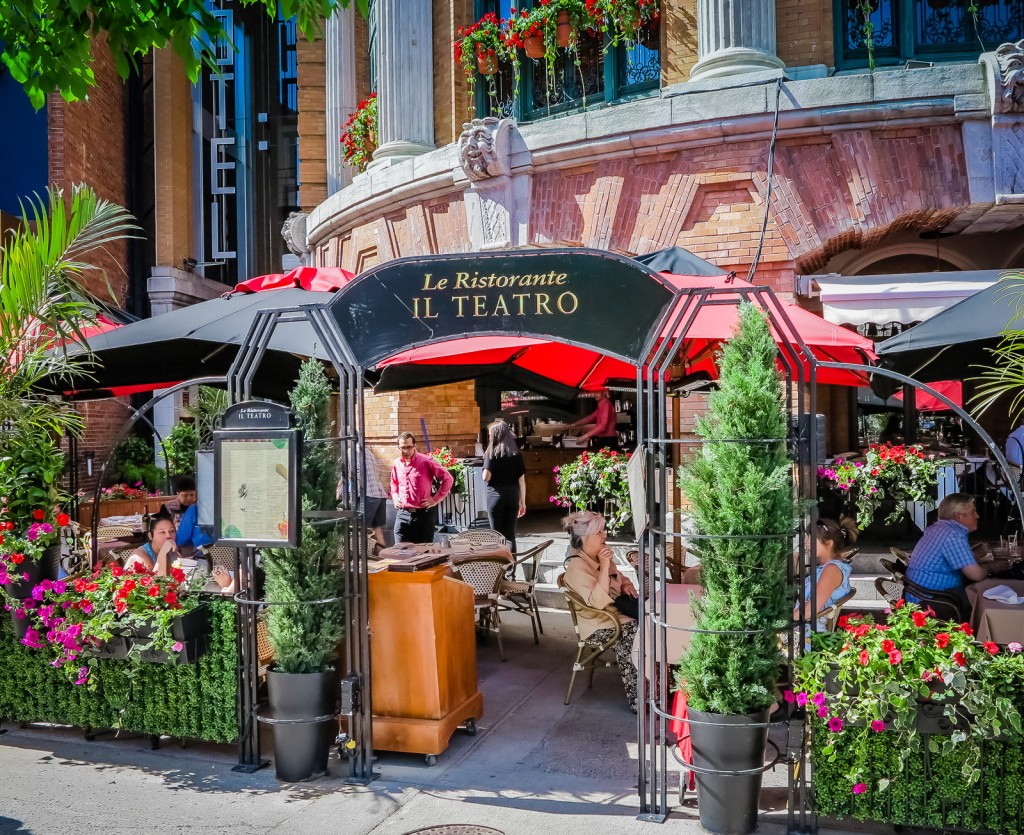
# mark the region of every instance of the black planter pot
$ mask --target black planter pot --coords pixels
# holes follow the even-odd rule
[[[176,665],[193,663],[198,660],[207,650],[209,646],[209,636],[200,636],[180,641],[183,645],[181,651],[143,650],[140,654],[140,660],[144,662]]]
[[[47,579],[55,582],[58,578],[60,567],[61,549],[61,545],[57,543],[46,548],[41,555],[39,562],[42,575],[40,579]]]
[[[44,577],[42,561],[25,560],[21,565],[17,566],[19,579],[4,584],[4,590],[12,597],[19,599],[31,598],[32,589],[42,581]],[[29,579],[24,579],[26,574]]]
[[[267,675],[268,691],[271,720],[299,720],[272,724],[276,777],[283,782],[295,782],[313,779],[326,774],[329,751],[336,734],[334,716],[336,710],[337,688],[335,671],[307,674],[288,674],[270,670]],[[329,717],[321,721],[312,721],[320,717]]]
[[[211,629],[208,609],[205,605],[201,605],[171,621],[171,634],[176,641],[187,641],[209,635]],[[140,640],[151,638],[155,630],[155,626],[149,622],[132,628],[132,635]]]
[[[132,646],[131,639],[125,635],[113,634],[111,638],[101,644],[92,651],[92,655],[97,658],[110,659],[124,659],[128,657]]]
[[[14,636],[18,642],[25,638],[32,622],[31,617],[25,617],[21,618],[17,617],[13,609],[10,614],[12,621]]]
[[[688,715],[694,722],[689,725],[693,750],[693,763],[697,768],[732,772],[757,771],[751,774],[735,775],[697,773],[698,805],[701,827],[717,835],[745,835],[756,830],[759,797],[768,731],[769,710],[749,715],[728,715],[705,713],[691,708]]]

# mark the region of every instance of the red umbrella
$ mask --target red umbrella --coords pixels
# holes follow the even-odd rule
[[[590,349],[544,339],[511,336],[477,336],[446,341],[402,352],[378,364],[383,373],[378,388],[384,390],[471,378],[487,372],[514,372],[542,377],[573,388],[595,388],[612,378],[635,378],[635,367],[623,361],[603,355]],[[683,350],[687,373],[702,371],[717,376],[714,358],[717,348],[731,336],[738,320],[739,293],[715,294],[714,299],[737,302],[702,306],[689,324]],[[874,357],[871,341],[853,332],[832,324],[790,303],[780,302],[780,307],[818,360],[864,364]],[[724,275],[713,277],[664,274],[672,284],[681,289],[728,289],[753,286],[747,282]],[[818,382],[858,386],[867,384],[867,376],[851,372],[820,369],[817,376]],[[679,304],[683,309],[681,324],[689,320],[689,307],[696,304],[696,298],[682,297]]]
[[[248,293],[285,288],[299,288],[310,291],[333,292],[338,290],[354,278],[355,274],[341,268],[300,266],[285,274],[273,274],[256,277],[235,285],[234,292],[244,292]]]
[[[962,394],[962,382],[947,380],[928,383],[930,387],[951,400],[958,406],[962,407],[963,403]],[[915,394],[915,404],[918,411],[925,412],[950,411],[950,407],[932,395],[918,390]],[[895,399],[900,400],[904,399],[902,390],[893,395]]]

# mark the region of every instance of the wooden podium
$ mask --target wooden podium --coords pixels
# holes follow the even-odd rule
[[[471,733],[475,733],[475,721],[483,716],[483,698],[478,688],[476,655],[474,593],[472,587],[451,577],[448,564],[416,572],[379,572],[369,575],[369,613],[372,678],[373,745],[376,749],[425,754],[429,764],[448,747],[450,738],[458,726],[467,722]]]

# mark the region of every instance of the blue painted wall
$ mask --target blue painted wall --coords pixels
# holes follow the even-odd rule
[[[28,98],[19,84],[12,79],[7,69],[0,64],[0,210],[20,217],[19,200],[36,192],[41,194],[46,187],[48,178],[47,157],[48,137],[46,108],[36,112],[29,103]]]

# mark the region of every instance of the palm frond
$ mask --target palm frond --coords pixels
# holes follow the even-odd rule
[[[1004,274],[1000,279],[1001,286],[997,292],[998,296],[1005,298],[1009,297],[1014,307],[1014,314],[1000,334],[1002,340],[992,352],[992,365],[980,366],[982,373],[969,380],[977,384],[976,394],[969,401],[975,415],[979,416],[1005,396],[1010,395],[1009,415],[1014,421],[1024,415],[1024,271]]]

